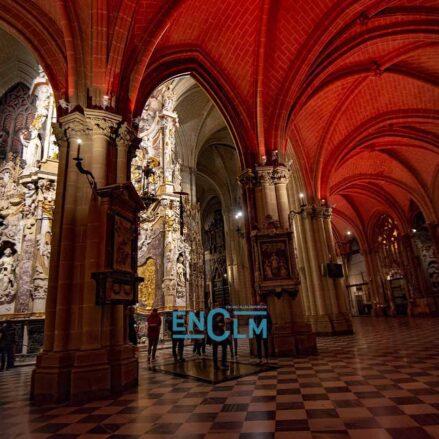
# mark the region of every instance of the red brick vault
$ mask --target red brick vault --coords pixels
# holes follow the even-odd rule
[[[362,0],[358,1],[246,0],[81,0],[80,4],[73,0],[3,0],[0,12],[0,25],[30,47],[49,76],[57,97],[84,106],[99,103],[103,95],[111,95],[117,112],[129,119],[138,115],[150,92],[163,81],[177,74],[191,73],[213,98],[227,120],[244,161],[249,164],[274,149],[289,150],[298,162],[304,191],[309,200],[324,199],[334,205],[334,224],[340,235],[348,228],[354,230],[362,245],[366,247],[376,216],[387,214],[396,220],[404,233],[410,229],[410,214],[420,210],[428,223],[437,224],[439,188],[438,138],[439,72],[439,2],[432,0]]]

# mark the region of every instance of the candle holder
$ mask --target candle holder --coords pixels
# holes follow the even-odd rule
[[[80,155],[80,146],[82,142],[79,138],[77,142],[78,143],[77,154],[78,155],[72,159],[76,162],[75,163],[76,167],[81,174],[85,175],[91,188],[95,192],[97,188],[97,185],[94,177],[91,171],[88,170],[83,167],[82,164],[83,159]]]

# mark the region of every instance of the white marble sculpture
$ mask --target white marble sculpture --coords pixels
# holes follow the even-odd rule
[[[0,259],[0,304],[9,304],[14,300],[16,292],[17,287],[16,268],[16,258],[11,249],[12,248],[6,248],[3,255]]]

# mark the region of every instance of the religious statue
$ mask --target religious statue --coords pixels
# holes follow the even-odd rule
[[[22,130],[19,135],[20,140],[23,146],[23,158],[26,163],[26,169],[28,170],[37,168],[37,166],[41,158],[42,146],[38,131],[32,128],[29,130]]]
[[[180,253],[177,259],[176,270],[176,306],[182,306],[186,305],[185,301],[186,297],[186,287],[187,277],[186,268],[184,264],[184,259],[183,254]]]
[[[0,303],[6,304],[10,303],[14,300],[16,289],[16,261],[12,251],[9,247],[4,250],[4,254],[0,259]]]
[[[143,181],[144,154],[142,149],[138,149],[134,152],[136,154],[131,163],[131,180],[136,190],[140,194],[142,194],[143,189],[142,185]]]
[[[41,299],[45,299],[47,295],[48,279],[47,275],[46,275],[41,267],[37,264],[33,278],[33,283],[34,289],[32,293],[32,298],[35,300]]]
[[[166,89],[163,94],[163,111],[173,112],[175,103],[175,98],[174,94],[172,90],[172,86],[170,84]]]
[[[25,216],[29,216],[34,214],[35,213],[36,203],[36,188],[34,184],[32,183],[27,183],[24,189],[24,194],[25,198],[24,202],[25,206],[24,207],[24,212]]]
[[[179,160],[177,160],[174,166],[173,173],[174,190],[179,191],[181,191],[181,165]]]

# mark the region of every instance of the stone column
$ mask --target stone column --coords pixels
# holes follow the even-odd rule
[[[38,357],[32,380],[32,396],[35,401],[46,403],[92,399],[108,396],[112,392],[120,391],[137,383],[137,363],[132,346],[125,343],[122,306],[96,306],[96,286],[91,277],[92,272],[101,270],[105,253],[102,236],[103,232],[100,204],[96,193],[90,186],[87,178],[78,171],[73,160],[77,156],[78,138],[82,141],[80,154],[83,159],[83,167],[92,171],[99,185],[106,185],[106,154],[110,136],[104,126],[114,126],[119,116],[112,115],[98,119],[96,110],[87,110],[85,116],[75,111],[60,119],[61,126],[54,129],[60,148],[57,194],[55,205],[45,328],[44,350]]]
[[[226,245],[226,254],[228,281],[230,288],[230,297],[235,299],[234,305],[248,305],[252,303],[252,292],[251,283],[249,277],[250,269],[247,258],[245,236],[243,222],[245,218],[235,218],[236,210],[229,208],[223,209],[224,226]]]
[[[264,166],[256,166],[254,172],[247,170],[239,178],[244,184],[248,201],[255,200],[254,207],[250,204],[248,207],[250,211],[249,218],[254,220],[250,224],[252,243],[253,268],[255,288],[258,294],[255,301],[264,300],[267,304],[273,319],[273,329],[272,344],[275,351],[279,356],[302,355],[309,355],[317,351],[315,336],[304,312],[303,295],[297,292],[297,279],[295,255],[292,243],[292,234],[289,223],[289,213],[290,209],[286,190],[289,174],[287,168],[283,165],[277,163],[274,165]],[[287,239],[290,253],[286,255],[292,270],[291,278],[278,281],[274,284],[263,280],[264,276],[259,265],[261,256],[258,250],[258,243],[260,239],[276,243],[278,239]],[[256,212],[251,212],[252,208]]]
[[[92,130],[93,148],[92,146],[90,169],[92,171],[98,187],[104,186],[108,183],[107,178],[108,149],[110,143],[115,137],[117,127],[121,120],[121,116],[101,110],[87,109],[85,111],[85,115]]]
[[[135,136],[134,131],[130,128],[126,122],[120,126],[116,139],[117,151],[117,182],[122,183],[126,182],[130,180],[128,173],[127,158],[128,160],[128,150]]]
[[[434,223],[431,222],[427,223],[428,230],[432,241],[435,247],[435,252],[438,256],[439,254],[439,223]]]
[[[272,177],[273,169],[271,166],[257,166],[255,170],[257,181],[261,189],[261,197],[256,197],[259,225],[263,223],[267,215],[270,215],[275,222],[279,219],[277,204],[277,199],[274,184]],[[262,223],[259,218],[262,217]]]
[[[331,218],[331,209],[325,205],[321,206],[304,207],[295,218],[296,233],[302,254],[301,258],[305,267],[302,273],[302,288],[305,302],[309,304],[306,308],[314,331],[319,335],[346,334],[352,334],[352,326],[346,297],[347,293],[344,278],[337,279],[328,277],[326,264],[330,262],[337,262],[334,238],[332,233]],[[307,279],[303,279],[304,274]]]
[[[383,316],[386,314],[387,302],[385,293],[382,288],[380,275],[377,266],[377,256],[376,251],[367,247],[363,252],[366,263],[367,270],[369,274],[369,283],[371,291],[371,295],[373,308],[373,316]]]
[[[405,234],[400,237],[401,260],[403,264],[405,277],[407,286],[407,291],[409,303],[409,315],[430,315],[430,308],[434,309],[434,305],[430,301],[426,293],[428,290],[428,286],[425,278],[423,274],[423,268],[420,260],[414,249],[411,234]]]
[[[285,230],[289,230],[289,204],[287,190],[287,184],[289,177],[289,173],[288,169],[284,166],[277,166],[273,171],[272,178],[274,182],[275,186],[278,216],[281,228]]]

